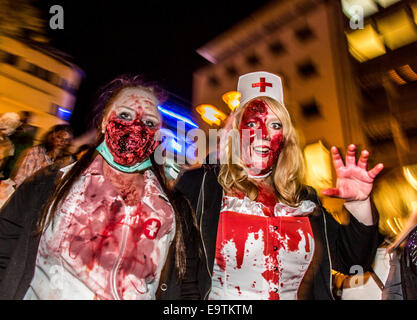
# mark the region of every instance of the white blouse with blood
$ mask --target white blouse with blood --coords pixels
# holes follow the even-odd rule
[[[134,206],[127,206],[115,188],[104,177],[102,168],[103,160],[99,155],[74,185],[60,210],[58,210],[53,228],[49,227],[41,238],[37,257],[35,275],[24,299],[154,299],[161,271],[166,259],[169,247],[173,239],[175,231],[175,220],[173,208],[167,200],[153,172],[147,169],[144,174],[144,188],[142,200]]]
[[[297,293],[302,280],[312,260],[314,252],[314,239],[308,216],[315,209],[315,204],[309,200],[303,201],[299,207],[294,208],[281,203],[276,203],[272,217],[265,215],[266,209],[262,203],[253,201],[246,197],[223,196],[218,228],[215,259],[212,277],[212,287],[209,298],[213,300],[222,299],[249,299],[258,300],[297,299]]]

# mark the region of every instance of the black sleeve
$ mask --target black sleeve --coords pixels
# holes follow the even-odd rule
[[[25,197],[27,198],[28,194],[27,192],[30,192],[30,184],[26,182],[20,186],[3,206],[0,212],[0,282],[2,281],[6,269],[22,232],[23,232],[25,223],[25,206],[27,203]]]
[[[181,300],[196,300],[200,299],[200,294],[198,286],[197,272],[198,268],[199,260],[201,256],[200,236],[195,215],[189,200],[179,194],[175,196],[178,198],[182,197],[183,211],[186,214],[184,226],[184,239],[186,258],[186,271],[181,283]]]
[[[324,214],[326,215],[327,233],[332,263],[332,269],[345,274],[357,273],[357,270],[369,271],[375,256],[378,244],[378,219],[376,218],[375,225],[367,226],[360,222],[351,214],[345,209],[349,216],[349,222],[346,224],[339,224],[327,210],[323,208]],[[372,204],[373,216],[377,217],[375,208]],[[351,269],[354,265],[357,268]]]
[[[187,257],[186,266],[186,272],[181,284],[181,300],[200,300],[200,292],[199,292],[197,275],[199,256],[199,252],[197,242],[195,238],[190,244],[186,246],[187,251],[186,253]]]
[[[0,283],[2,282],[11,259],[18,254],[24,255],[24,252],[15,253],[17,247],[22,236],[28,237],[33,236],[33,226],[49,196],[54,189],[55,185],[55,180],[58,175],[55,167],[51,166],[40,170],[32,176],[25,180],[16,190],[0,210]],[[25,233],[32,233],[31,235]]]
[[[183,172],[180,176],[177,182],[174,187],[176,191],[180,192],[183,195],[190,201],[191,205],[194,210],[196,209],[197,205],[198,198],[202,184],[204,173],[204,168],[195,169]]]

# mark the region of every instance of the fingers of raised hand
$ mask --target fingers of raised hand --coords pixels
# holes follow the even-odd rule
[[[340,190],[337,188],[327,188],[329,189],[324,189],[322,190],[322,194],[330,197],[336,197],[340,196]]]
[[[361,153],[360,157],[357,164],[358,166],[359,167],[366,170],[367,166],[368,156],[369,158],[369,152],[367,150],[363,150]]]
[[[355,166],[356,164],[356,155],[355,150],[356,152],[356,147],[354,144],[350,144],[347,149],[346,156],[346,166]]]
[[[381,172],[384,167],[385,166],[381,163],[380,163],[375,166],[375,167],[368,171],[368,174],[370,178],[375,179],[376,176]]]
[[[344,167],[344,163],[342,158],[339,153],[337,148],[334,145],[331,149],[331,153],[335,169],[337,170],[343,167]]]

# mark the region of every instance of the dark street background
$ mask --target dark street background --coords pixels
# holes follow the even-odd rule
[[[193,2],[169,1],[91,1],[39,0],[38,3],[46,23],[47,35],[51,40],[50,44],[60,50],[72,56],[72,61],[84,70],[86,75],[78,92],[77,101],[71,122],[77,134],[83,133],[88,121],[87,114],[94,100],[94,95],[98,88],[116,76],[124,73],[143,74],[152,80],[156,80],[171,93],[185,100],[185,104],[191,105],[192,91],[192,71],[206,63],[204,59],[194,51],[225,30],[249,15],[268,1],[239,2],[235,1],[197,1]],[[53,30],[49,28],[49,8],[56,3],[64,8],[64,30]]]

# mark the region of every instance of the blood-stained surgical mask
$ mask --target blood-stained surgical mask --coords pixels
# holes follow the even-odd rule
[[[108,147],[113,156],[114,161],[125,166],[130,166],[143,161],[151,155],[159,144],[159,141],[155,141],[155,136],[156,130],[149,127],[139,119],[137,119],[128,122],[118,118],[115,114],[111,115],[105,131],[105,140]]]
[[[120,166],[129,167],[137,165],[148,159],[158,146],[160,141],[156,140],[155,136],[159,128],[160,117],[156,107],[156,102],[153,96],[136,88],[129,88],[122,91],[114,101],[104,125],[106,152],[110,153],[114,162],[119,166],[115,167],[120,170]]]
[[[277,161],[284,142],[284,138],[282,130],[282,124],[278,117],[271,111],[266,102],[260,99],[257,99],[250,102],[246,107],[242,115],[239,129],[242,140],[242,159],[245,165],[248,169],[248,174],[255,177],[264,175],[271,171],[274,165]]]

